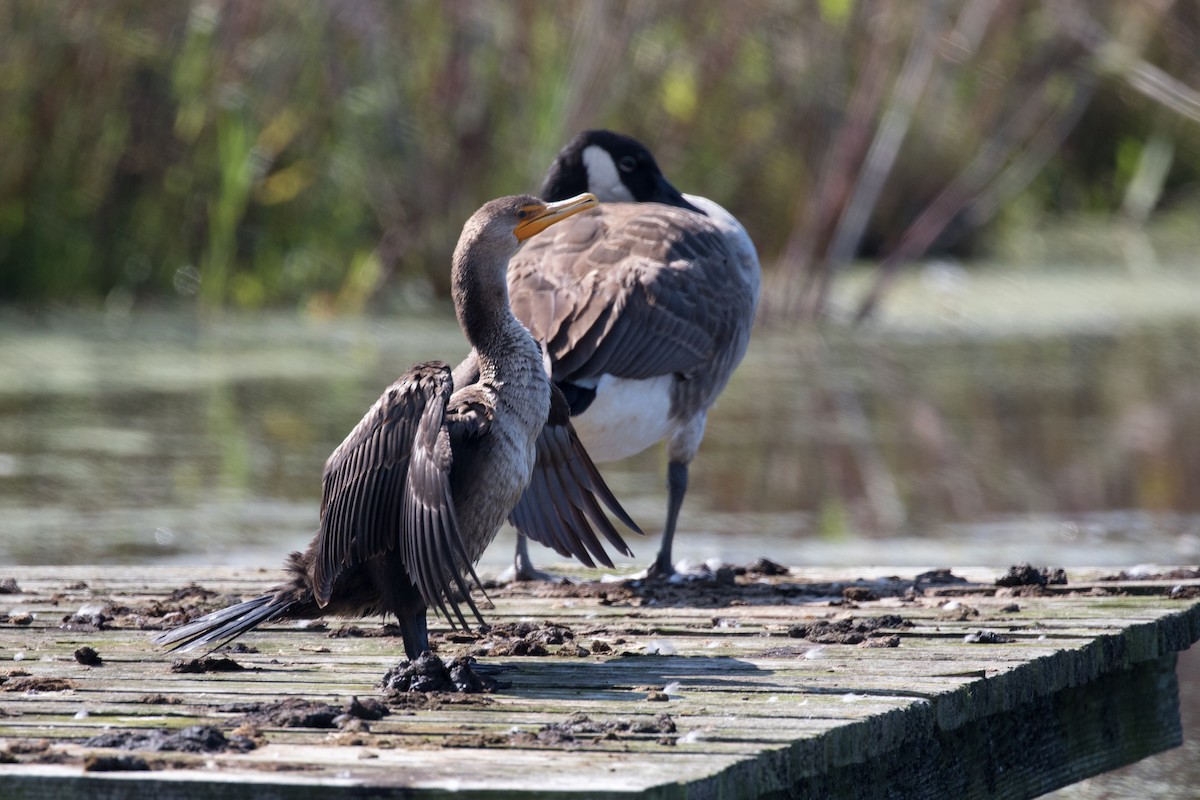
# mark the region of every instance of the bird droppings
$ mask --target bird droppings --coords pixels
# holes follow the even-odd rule
[[[495,691],[499,686],[497,681],[474,670],[475,660],[468,656],[455,659],[448,665],[439,657],[427,651],[414,661],[403,660],[387,671],[382,679],[382,687],[389,697],[397,694],[416,693],[460,693],[471,694]]]
[[[198,658],[173,660],[169,670],[174,673],[191,674],[200,673],[242,671],[246,668],[232,659],[221,656],[206,656]]]
[[[645,646],[645,655],[652,655],[669,656],[677,654],[677,649],[670,641],[664,640],[650,640]]]
[[[854,602],[867,602],[866,597],[911,599],[919,588],[917,584],[932,586],[967,584],[965,580],[954,575],[948,570],[937,570],[921,574],[914,580],[896,576],[872,580],[828,581],[787,580],[790,570],[766,559],[760,559],[748,565],[719,565],[715,571],[710,564],[691,565],[681,564],[691,570],[674,579],[647,578],[643,575],[619,577],[607,575],[592,581],[541,583],[514,583],[498,587],[492,594],[496,598],[527,597],[567,600],[591,599],[607,607],[662,607],[725,608],[740,606],[808,604],[816,600],[835,599],[840,606],[848,596]]]
[[[5,773],[40,770],[43,764],[67,765],[73,780],[94,783],[96,774],[82,771],[87,756],[142,758],[152,772],[114,772],[113,776],[227,782],[254,770],[284,773],[258,777],[271,787],[299,772],[333,785],[339,773],[361,787],[416,785],[430,775],[471,785],[494,785],[497,764],[534,789],[546,784],[528,765],[557,748],[586,766],[580,781],[587,790],[607,790],[606,780],[627,781],[634,765],[648,764],[652,781],[672,739],[683,751],[669,778],[706,790],[722,784],[696,784],[693,776],[712,773],[710,753],[742,752],[751,737],[760,760],[830,724],[839,730],[881,720],[906,736],[925,718],[907,708],[925,698],[984,691],[991,709],[997,697],[1011,695],[1018,704],[1045,687],[1046,664],[1077,677],[1080,652],[1090,666],[1102,659],[1113,681],[1122,680],[1124,647],[1109,646],[1120,620],[1122,641],[1141,647],[1157,644],[1164,653],[1192,629],[1200,607],[1166,599],[1171,588],[1200,579],[1100,585],[1114,593],[1093,599],[1090,573],[1071,573],[1071,584],[1047,597],[997,597],[992,581],[1005,570],[964,572],[986,584],[933,586],[911,601],[903,595],[913,582],[847,570],[795,569],[758,585],[737,581],[756,604],[774,584],[787,588],[771,606],[611,608],[585,597],[565,611],[557,598],[530,600],[545,588],[530,584],[486,613],[498,626],[485,632],[451,632],[443,619],[432,632],[445,665],[489,639],[544,633],[551,658],[480,659],[483,671],[500,661],[510,685],[499,693],[411,692],[385,694],[372,686],[399,657],[398,639],[336,638],[273,621],[244,639],[264,654],[234,657],[251,671],[189,675],[168,674],[171,657],[152,657],[132,616],[99,633],[65,633],[57,629],[61,615],[89,603],[146,608],[201,572],[174,568],[128,577],[82,570],[54,579],[9,572],[40,592],[36,601],[21,600],[20,610],[37,613],[33,629],[0,626],[7,639],[0,657],[0,683],[31,677],[72,678],[75,690],[0,692],[0,718],[13,732],[0,747]],[[252,753],[179,753],[89,748],[80,743],[85,736],[122,731],[174,730],[192,724],[216,725],[226,738],[241,735],[259,745]],[[894,613],[916,627],[880,628],[857,645],[819,644],[785,636],[792,625],[852,616],[854,623]],[[261,596],[276,575],[269,570],[204,571],[203,585],[242,597]],[[681,729],[674,734],[566,724],[571,713],[581,711],[598,726],[623,719],[649,723],[667,710]],[[881,585],[871,610],[837,611],[824,605],[846,585]],[[959,622],[934,620],[949,599],[979,608],[980,618]],[[1019,639],[1010,646],[964,643],[963,636],[987,627]],[[653,640],[668,640],[679,650],[676,656],[619,659],[623,651],[640,653]],[[1082,652],[1076,639],[1036,642],[1040,632],[1081,628],[1094,647]],[[104,668],[80,667],[71,653],[89,645],[104,655]],[[552,658],[572,641],[593,652],[589,658]],[[10,744],[50,739],[42,753],[19,754]],[[438,747],[486,746],[491,753],[477,758]],[[86,576],[93,589],[75,596],[61,587]],[[355,693],[361,708],[386,707],[391,713],[376,721],[350,702]],[[901,649],[858,649],[899,635]],[[334,655],[308,656],[301,646],[328,644]],[[310,700],[316,707],[275,703],[288,697]],[[775,658],[760,653],[773,644],[788,649]],[[542,626],[542,619],[560,623],[572,636]],[[764,728],[758,723],[777,719],[793,727]],[[1158,627],[1157,639],[1143,634],[1148,619]],[[967,714],[988,713],[972,702],[962,707]],[[866,748],[878,740],[870,730],[860,737]],[[368,631],[380,628],[377,621],[354,621]],[[11,655],[23,649],[28,658],[14,665]],[[1000,609],[1019,601],[1020,615]],[[773,781],[773,765],[756,774]],[[667,702],[648,700],[655,691],[669,697]],[[843,704],[845,693],[866,696]],[[703,597],[721,588],[701,586]],[[899,703],[899,712],[877,713]]]

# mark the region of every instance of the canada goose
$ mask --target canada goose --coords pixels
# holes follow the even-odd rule
[[[575,521],[555,533],[573,549],[608,559],[583,517],[604,519],[606,538],[627,550],[596,505],[597,497],[623,520],[629,520],[606,488],[572,431],[564,399],[548,380],[539,347],[510,311],[505,281],[506,264],[525,239],[597,204],[594,195],[583,195],[550,204],[527,195],[489,201],[466,222],[452,260],[452,295],[458,320],[471,346],[480,378],[456,385],[449,365],[438,361],[417,365],[390,386],[325,463],[319,529],[305,553],[292,553],[285,564],[291,579],[270,593],[211,614],[156,637],[159,644],[188,648],[224,643],[269,620],[329,615],[360,616],[389,613],[399,618],[406,655],[411,661],[429,648],[425,609],[435,607],[450,623],[468,626],[458,602],[464,599],[477,621],[482,618],[469,593],[468,574],[478,586],[474,565],[537,471],[549,469],[567,491],[537,500],[548,506],[533,513]]]
[[[603,204],[529,243],[509,262],[508,281],[512,310],[547,351],[552,380],[567,396],[575,429],[595,462],[626,458],[665,438],[668,458],[668,506],[661,547],[649,574],[672,574],[671,545],[687,485],[689,464],[695,456],[705,431],[706,415],[746,352],[759,293],[760,269],[756,251],[746,231],[728,211],[707,198],[681,194],[661,173],[652,154],[638,140],[608,131],[596,130],[581,132],[558,154],[543,183],[540,196],[551,202],[585,190],[597,195]],[[518,580],[535,577],[524,538],[519,536],[514,567]]]

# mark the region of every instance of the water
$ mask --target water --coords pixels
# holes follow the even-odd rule
[[[757,330],[746,360],[710,416],[708,433],[693,469],[676,548],[677,557],[745,561],[764,554],[786,563],[916,566],[1031,563],[1071,566],[1197,563],[1200,548],[1200,279],[1187,273],[1147,281],[1127,274],[1055,274],[1031,287],[1029,279],[941,271],[917,276],[896,293],[890,317],[864,332],[773,327]],[[278,565],[286,551],[304,547],[317,525],[321,464],[383,388],[410,364],[433,357],[456,361],[467,347],[446,309],[442,313],[371,319],[319,319],[280,313],[198,320],[188,314],[0,313],[0,564],[165,563]],[[659,448],[601,468],[617,495],[647,531],[658,531],[665,508],[665,458]],[[1117,797],[1130,785],[1187,787],[1197,776],[1196,744],[1065,792],[1072,797]],[[1180,660],[1186,723],[1194,740],[1200,723],[1200,658],[1191,651]],[[484,557],[483,568],[497,571],[509,562],[512,538],[506,531]],[[647,564],[658,546],[654,536],[633,542],[637,564]],[[556,560],[549,551],[535,549],[535,559]]]
[[[713,413],[696,463],[677,541],[679,557],[743,560],[765,554],[793,563],[927,565],[1032,561],[1066,566],[1194,563],[1200,557],[1200,314],[1055,333],[891,324],[863,333],[767,328],[756,333],[750,352]],[[0,319],[0,563],[276,563],[280,552],[303,545],[315,529],[322,462],[387,383],[415,360],[459,357],[467,348],[449,315],[385,319],[317,320],[285,314],[200,321],[187,316],[156,314],[112,320],[100,314],[8,315]],[[657,532],[665,505],[665,459],[657,446],[635,458],[602,467],[611,485],[645,529]],[[499,541],[484,558],[486,568],[503,566],[509,549]],[[647,560],[658,544],[652,539],[634,543],[639,560]]]

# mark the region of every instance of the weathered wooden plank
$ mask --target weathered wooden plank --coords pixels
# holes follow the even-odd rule
[[[554,796],[749,797],[804,792],[833,797],[1028,797],[1171,746],[1179,737],[1173,654],[1200,638],[1200,580],[1103,581],[1098,573],[1071,575],[1071,584],[1024,593],[989,585],[1000,569],[955,570],[976,584],[920,586],[882,571],[795,570],[780,577],[741,576],[736,586],[635,588],[625,585],[493,591],[492,624],[547,619],[568,627],[585,648],[604,641],[612,652],[570,658],[484,657],[505,667],[506,688],[490,696],[394,705],[392,715],[345,730],[258,725],[259,747],[246,753],[138,753],[149,773],[83,772],[85,758],[108,752],[79,744],[97,732],[171,730],[208,723],[230,732],[241,715],[231,705],[299,697],[343,706],[352,696],[377,696],[379,677],[398,659],[399,641],[385,637],[329,638],[327,629],[274,624],[246,639],[258,652],[233,654],[246,672],[176,675],[137,625],[152,623],[172,591],[195,581],[219,595],[253,596],[280,578],[274,570],[155,569],[134,574],[98,568],[8,570],[20,589],[0,598],[0,679],[19,669],[34,681],[67,680],[70,688],[0,693],[0,749],[13,764],[0,764],[0,797],[68,797],[302,797],[319,785],[323,797],[351,796],[369,786],[374,796]],[[896,646],[868,647],[791,638],[794,626],[886,615],[902,618],[870,632]],[[575,711],[602,722],[626,719],[644,728],[601,735],[563,727]],[[69,617],[107,604],[135,610],[95,631]],[[451,656],[482,645],[479,640],[449,641],[437,626],[440,651]],[[84,644],[99,650],[104,666],[83,667],[73,655]],[[1004,637],[1003,644],[972,644],[965,637],[984,629]],[[842,600],[845,587],[871,590],[878,599]],[[663,712],[673,719],[674,733],[653,729]]]

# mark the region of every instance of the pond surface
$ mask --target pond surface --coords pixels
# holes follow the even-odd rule
[[[693,474],[676,544],[679,557],[745,559],[767,554],[784,562],[838,565],[1006,564],[1023,560],[1067,566],[1195,563],[1200,559],[1200,279],[1186,275],[1146,282],[1118,275],[1057,275],[1030,289],[1007,274],[974,276],[947,298],[945,275],[927,273],[899,289],[892,316],[866,330],[798,328],[777,323],[757,329],[748,355],[715,408]],[[303,546],[316,528],[322,462],[387,384],[413,363],[433,358],[456,361],[467,348],[449,312],[373,319],[320,319],[276,313],[198,320],[191,314],[17,313],[0,315],[0,563],[275,563],[283,550]],[[652,557],[665,506],[665,458],[659,445],[625,462],[601,465],[612,488],[652,537],[633,543],[640,560]],[[509,552],[507,532],[485,555],[485,567],[503,566]]]
[[[797,328],[777,321],[756,331],[749,354],[712,414],[682,515],[676,557],[746,561],[765,554],[783,563],[918,566],[1033,563],[1063,566],[1197,563],[1200,557],[1200,277],[1188,271],[1145,276],[1122,273],[974,274],[936,266],[914,276],[895,293],[888,317],[866,330]],[[456,361],[467,349],[449,311],[371,319],[322,319],[276,313],[199,320],[190,313],[21,312],[0,310],[0,564],[173,563],[279,565],[285,552],[303,547],[316,529],[322,463],[387,384],[414,362],[435,358]],[[1063,791],[1063,797],[1117,797],[1133,786],[1154,787],[1149,796],[1182,797],[1200,782],[1200,659],[1193,650],[1180,661],[1188,746],[1128,770]],[[652,559],[665,505],[665,459],[659,446],[624,462],[600,465],[612,488],[651,536],[632,542],[640,565]],[[483,566],[496,572],[510,559],[512,538],[506,530],[484,557]],[[534,559],[555,560],[550,551],[535,549]]]

